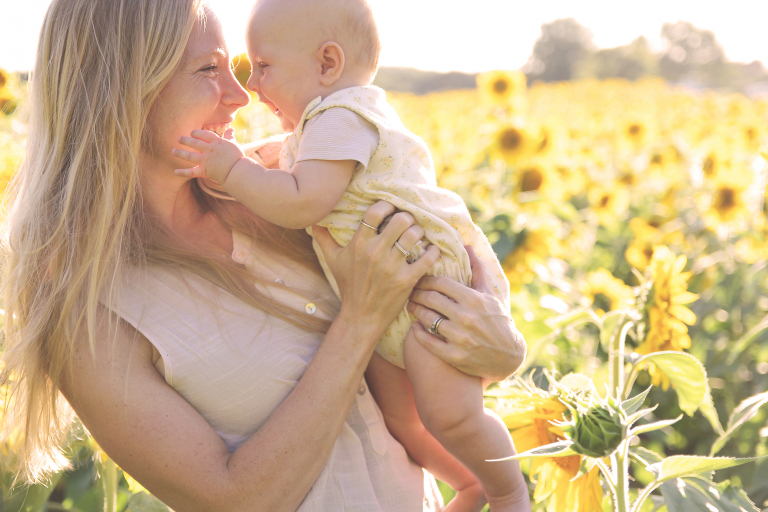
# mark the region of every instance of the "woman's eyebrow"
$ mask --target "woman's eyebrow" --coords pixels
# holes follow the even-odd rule
[[[196,61],[199,60],[207,60],[210,56],[220,57],[225,59],[228,58],[228,53],[225,48],[220,46],[216,46],[199,53],[194,56],[190,60]]]

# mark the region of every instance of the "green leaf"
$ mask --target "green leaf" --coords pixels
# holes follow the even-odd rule
[[[726,361],[728,365],[732,364],[741,353],[753,343],[761,339],[768,330],[768,317],[750,330],[741,338],[731,345],[729,357]]]
[[[652,385],[644,391],[640,393],[634,397],[628,399],[622,402],[621,407],[628,416],[635,412],[641,407],[650,391],[652,389]]]
[[[715,483],[697,478],[679,478],[661,484],[661,490],[669,512],[710,512],[714,511],[725,512],[760,512],[741,488],[728,482]]]
[[[489,460],[489,462],[499,461],[520,459],[532,457],[561,457],[574,455],[578,454],[570,448],[574,443],[569,440],[565,440],[554,443],[538,447],[516,455],[506,458]]]
[[[660,462],[649,465],[647,469],[656,476],[656,482],[662,482],[676,478],[698,474],[741,465],[747,463],[763,458],[764,457],[750,458],[703,457],[697,456],[673,456],[665,459]]]
[[[124,512],[169,512],[168,507],[159,500],[150,494],[144,492],[140,492],[132,496]]]
[[[654,363],[671,381],[677,394],[680,408],[690,416],[708,400],[711,404],[711,397],[705,369],[695,357],[687,353],[670,351],[653,353],[642,357],[638,361],[638,365],[650,362]]]
[[[714,405],[709,389],[700,407],[701,414],[710,422],[710,424],[718,435],[722,435],[724,431],[717,412]]]
[[[740,426],[756,415],[760,407],[768,402],[768,392],[764,392],[745,399],[736,407],[729,418],[726,431],[722,433],[714,443],[710,452],[710,456],[716,455]]]
[[[63,472],[59,472],[53,476],[51,481],[46,485],[42,484],[20,485],[0,495],[0,510],[26,512],[43,512],[46,508],[46,502],[63,474]]]
[[[622,326],[627,316],[626,310],[617,310],[604,315],[601,320],[600,343],[607,353],[612,345],[612,341],[615,336],[619,335]]]
[[[669,420],[664,420],[656,422],[640,425],[634,429],[630,430],[629,435],[634,436],[644,433],[652,431],[661,429],[672,425],[677,422],[681,419],[683,415],[682,414],[675,419]]]
[[[550,327],[554,329],[563,328],[577,322],[590,321],[598,325],[602,325],[598,316],[589,308],[578,308],[554,318],[548,319],[545,323]]]
[[[630,455],[646,467],[646,468],[652,464],[661,462],[664,458],[657,453],[640,446],[630,448]]]

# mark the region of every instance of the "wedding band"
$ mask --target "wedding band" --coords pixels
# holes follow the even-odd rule
[[[438,327],[441,322],[444,318],[440,316],[432,323],[432,324],[428,330],[429,333],[433,335],[437,335],[438,333]]]
[[[406,258],[410,255],[410,251],[407,251],[396,241],[394,245]]]
[[[371,229],[372,229],[378,233],[378,228],[375,227],[369,224],[364,221],[361,221],[361,225],[363,225]]]

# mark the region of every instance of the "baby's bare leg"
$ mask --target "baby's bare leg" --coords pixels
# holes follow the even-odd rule
[[[477,477],[488,499],[492,512],[511,511],[530,511],[528,491],[517,461],[487,462],[488,459],[498,459],[516,454],[514,444],[502,420],[494,413],[483,407],[483,390],[480,378],[467,375],[433,355],[421,345],[410,330],[406,337],[404,349],[405,368],[413,388],[417,411],[424,425],[431,434],[453,455]]]

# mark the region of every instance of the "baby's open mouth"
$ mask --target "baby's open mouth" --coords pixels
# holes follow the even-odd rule
[[[223,123],[221,124],[204,126],[203,129],[210,131],[214,133],[219,137],[223,137],[225,132],[231,127],[229,123]]]

